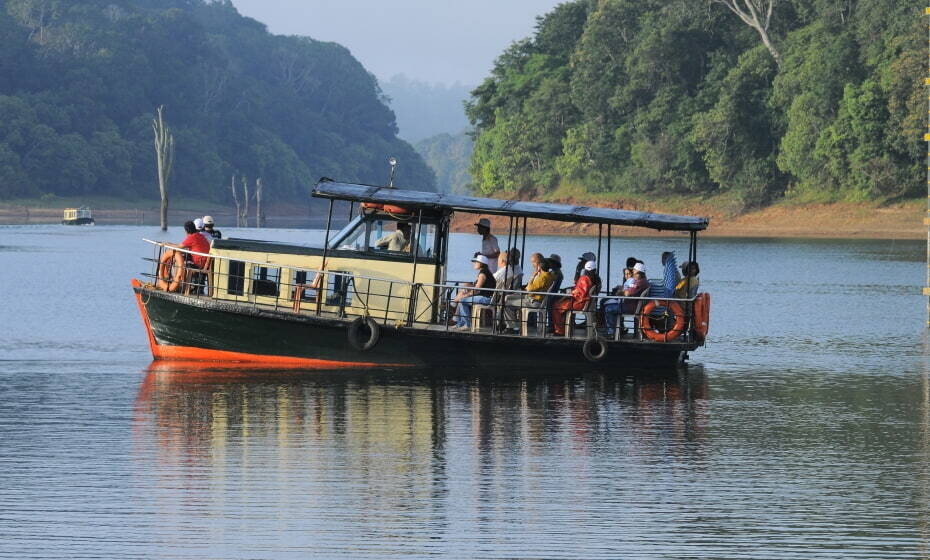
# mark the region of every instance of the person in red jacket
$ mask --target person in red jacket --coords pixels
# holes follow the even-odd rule
[[[554,304],[552,309],[553,331],[558,336],[565,336],[564,322],[566,313],[570,310],[581,310],[585,308],[590,300],[592,295],[592,289],[595,285],[593,279],[596,269],[596,265],[594,261],[589,261],[585,263],[583,272],[579,277],[573,289],[570,297],[563,298]]]
[[[181,243],[176,245],[170,244],[165,244],[199,253],[209,254],[211,248],[210,243],[197,229],[194,221],[189,221],[184,224],[185,231],[187,235]],[[186,254],[189,261],[199,268],[203,267],[209,257],[201,255],[196,255]]]
[[[156,286],[167,291],[176,291],[180,286],[180,282],[184,277],[184,269],[191,265],[197,268],[203,268],[209,258],[206,254],[210,252],[211,246],[204,236],[198,232],[193,221],[186,221],[184,226],[187,237],[179,244],[164,243],[165,247],[174,247],[204,254],[198,255],[171,250],[165,251],[160,259],[159,276]],[[175,270],[173,275],[171,272],[172,263]]]

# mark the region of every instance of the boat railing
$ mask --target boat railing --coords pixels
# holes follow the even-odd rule
[[[561,311],[558,301],[572,296],[567,292],[552,293],[507,289],[481,290],[486,299],[458,301],[471,287],[462,282],[418,283],[409,280],[373,277],[340,270],[321,270],[198,252],[146,239],[154,248],[150,270],[143,274],[153,287],[192,298],[205,298],[300,315],[313,315],[338,319],[368,317],[385,326],[439,330],[460,330],[491,336],[550,337],[567,326],[569,337],[597,337],[615,341],[644,340],[643,316],[683,317],[686,327],[683,331],[680,323],[659,326],[659,330],[677,330],[676,340],[691,340],[694,298],[627,297],[604,294],[593,295],[585,309]],[[170,250],[188,256],[185,262],[196,256],[208,259],[203,269],[186,264],[178,271],[177,259],[165,257]],[[160,269],[171,268],[167,278],[161,278]],[[621,298],[624,307],[618,310],[616,305]]]

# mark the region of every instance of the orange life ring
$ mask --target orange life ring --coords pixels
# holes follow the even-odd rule
[[[701,293],[696,297],[694,304],[694,327],[696,335],[700,341],[705,341],[709,328],[710,295],[707,293]]]
[[[360,204],[363,209],[380,210],[390,214],[413,215],[412,211],[406,208],[389,204],[371,203],[368,202]]]
[[[643,309],[640,321],[642,333],[651,340],[661,342],[669,342],[678,338],[685,330],[687,321],[681,305],[677,302],[671,301],[664,301],[652,300]],[[675,323],[672,329],[662,333],[653,328],[650,315],[657,307],[665,307],[667,316],[669,313],[675,317]]]
[[[392,205],[384,204],[383,209],[386,213],[395,214],[410,215],[414,213],[406,208],[401,207]]]
[[[184,275],[184,259],[183,254],[177,251],[166,251],[161,257],[158,270],[158,279],[156,283],[156,288],[171,292],[176,291],[180,285]],[[174,267],[174,274],[171,273]]]

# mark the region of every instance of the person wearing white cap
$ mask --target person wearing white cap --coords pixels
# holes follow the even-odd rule
[[[646,277],[646,270],[643,262],[635,262],[632,268],[632,274],[631,278],[624,282],[623,286],[617,290],[615,288],[615,294],[630,297],[639,297],[648,292],[650,285]],[[617,322],[618,315],[625,314],[634,313],[636,306],[636,300],[625,300],[621,298],[616,300],[608,300],[603,307],[608,335],[612,336]]]
[[[578,279],[572,291],[571,296],[562,298],[553,305],[552,312],[553,332],[558,336],[563,336],[565,327],[564,323],[565,317],[569,310],[581,310],[585,308],[589,302],[592,296],[597,294],[598,289],[594,280],[596,276],[596,265],[595,261],[587,261],[583,267],[584,271]]]
[[[453,302],[457,304],[455,315],[457,330],[468,330],[470,321],[472,305],[477,304],[485,305],[490,303],[491,291],[496,288],[496,282],[488,267],[489,261],[487,257],[482,254],[478,254],[471,259],[474,268],[477,272],[476,280],[471,287],[460,289]]]
[[[596,263],[597,259],[595,254],[591,252],[584,252],[578,259],[579,261],[577,265],[574,277],[574,280],[576,283],[583,270],[586,263],[592,261]]]
[[[497,238],[491,234],[491,224],[489,219],[485,218],[481,218],[474,224],[478,233],[482,236],[482,245],[480,254],[488,258],[489,263],[488,268],[493,274],[497,269],[497,260],[500,254],[500,250]]]
[[[212,216],[207,215],[203,217],[204,230],[204,234],[209,236],[210,239],[222,239],[222,233],[218,230],[214,229],[214,220]]]

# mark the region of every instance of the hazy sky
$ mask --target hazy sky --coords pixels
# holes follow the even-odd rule
[[[563,0],[232,0],[240,13],[265,23],[272,33],[309,36],[315,39],[337,42],[347,47],[364,66],[382,80],[401,73],[421,81],[451,84],[457,81],[467,85],[476,85],[487,75],[495,59],[511,42],[532,35],[536,16],[544,14]]]

